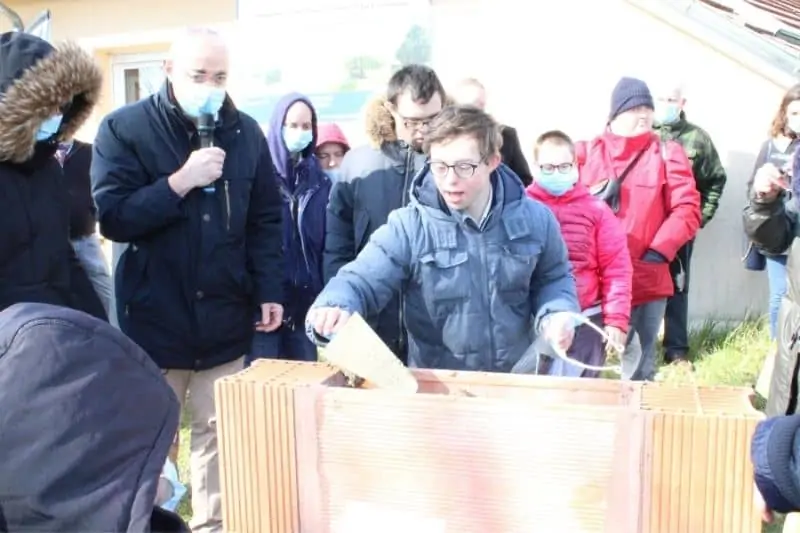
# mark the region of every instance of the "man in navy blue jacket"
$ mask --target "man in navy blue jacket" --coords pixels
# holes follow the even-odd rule
[[[91,174],[101,233],[112,241],[129,243],[117,266],[115,285],[117,315],[121,329],[149,353],[162,370],[182,404],[189,391],[188,406],[192,420],[191,445],[193,531],[214,532],[222,531],[213,386],[215,380],[241,370],[255,331],[274,331],[282,324],[282,201],[275,183],[272,160],[263,132],[251,117],[238,111],[226,93],[228,50],[221,36],[209,30],[190,30],[175,42],[164,66],[169,78],[157,94],[113,112],[102,121],[95,141]],[[197,122],[201,116],[215,116],[213,147],[201,148]],[[253,308],[261,308],[261,316],[254,326]]]

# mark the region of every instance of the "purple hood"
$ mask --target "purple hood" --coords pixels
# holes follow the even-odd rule
[[[314,154],[317,138],[317,127],[318,121],[316,111],[310,100],[305,96],[299,93],[289,93],[281,98],[277,103],[270,119],[267,140],[275,169],[280,176],[285,180],[293,174],[291,155],[284,142],[282,132],[283,126],[288,109],[296,102],[301,101],[307,104],[312,112],[312,140],[302,152],[304,160]]]

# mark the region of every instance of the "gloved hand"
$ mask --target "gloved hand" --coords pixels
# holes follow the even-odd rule
[[[569,313],[561,312],[555,312],[547,315],[543,320],[541,331],[543,336],[555,349],[565,352],[570,348],[574,337],[575,324],[575,320]]]

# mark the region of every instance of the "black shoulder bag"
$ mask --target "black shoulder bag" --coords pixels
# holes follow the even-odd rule
[[[620,196],[622,183],[626,177],[649,147],[649,145],[640,151],[618,177],[607,179],[589,188],[591,194],[596,197],[601,199],[606,202],[614,213],[617,214],[620,208]]]

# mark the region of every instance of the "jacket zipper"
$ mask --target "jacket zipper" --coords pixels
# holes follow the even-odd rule
[[[408,145],[406,153],[403,184],[403,190],[401,198],[401,207],[405,207],[409,203],[410,197],[410,178],[412,173],[410,167],[413,160],[412,146]],[[406,348],[404,322],[404,298],[401,290],[399,300],[399,328],[398,349],[401,354],[405,354]]]
[[[224,189],[226,217],[226,229],[229,233],[230,230],[231,214],[231,209],[229,187],[229,183],[226,179],[224,182]]]
[[[489,286],[490,281],[488,272],[486,247],[486,243],[482,236],[479,241],[480,245],[481,265],[482,280],[483,286],[487,288],[484,294],[486,294],[484,304],[486,309],[491,309],[491,300]],[[490,313],[488,324],[489,328],[490,346],[491,348],[488,357],[489,368],[485,371],[495,371],[494,364],[495,363],[496,351],[492,317]]]

